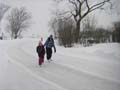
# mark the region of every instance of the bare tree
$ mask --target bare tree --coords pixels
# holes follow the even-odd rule
[[[7,29],[10,33],[12,38],[16,39],[17,38],[21,35],[21,33],[27,29],[30,25],[31,18],[31,14],[29,12],[28,13],[24,7],[20,8],[15,8],[11,11],[10,16],[9,14],[7,18],[8,22]]]
[[[68,17],[73,17],[76,24],[76,33],[77,39],[76,37],[76,42],[78,42],[80,34],[81,22],[88,14],[98,9],[103,9],[106,4],[110,2],[110,0],[54,0],[57,1],[59,3],[63,1],[68,1],[69,4],[67,5],[71,4],[72,8],[69,9],[71,10],[61,11],[64,12],[60,15],[67,14],[69,13],[70,16]]]
[[[2,3],[0,3],[0,21],[1,21],[3,17],[7,10],[8,12],[9,7],[10,8],[9,6]]]
[[[75,32],[73,32],[74,30],[74,24],[72,19],[67,20],[65,19],[59,19],[58,23],[59,21],[58,25],[58,29],[57,34],[58,32],[58,38],[59,44],[64,46],[67,47],[72,47],[74,40],[73,42],[74,37],[75,37],[73,33]]]
[[[73,19],[70,19],[62,18],[58,15],[54,16],[53,16],[49,23],[50,27],[50,30],[52,30],[54,34],[55,37],[57,37],[59,44],[64,46],[67,47],[72,47],[72,46],[74,42],[73,40],[75,36],[74,36],[73,32],[74,34],[73,30],[74,32],[75,27]]]
[[[85,46],[89,46],[90,43],[88,42],[91,41],[89,42],[93,41],[93,37],[95,33],[94,33],[96,29],[97,25],[97,21],[95,17],[96,16],[89,16],[89,15],[85,18],[84,19],[82,22],[82,30],[80,34],[80,43],[84,45]]]
[[[9,6],[2,3],[0,3],[0,25],[1,23],[1,21],[4,15],[8,10],[10,7]],[[3,34],[1,30],[1,26],[0,27],[0,36],[1,40],[3,37],[2,36]]]
[[[49,22],[50,32],[51,30],[54,34],[55,38],[57,38],[57,33],[58,25],[57,27],[58,23],[57,25],[58,21],[58,17],[52,17],[50,21]]]
[[[94,30],[96,29],[97,25],[97,21],[95,17],[96,16],[87,16],[83,21],[82,23],[83,31]]]
[[[115,22],[113,23],[114,25],[114,30],[112,34],[114,34],[112,36],[113,42],[119,42],[120,44],[120,21]]]

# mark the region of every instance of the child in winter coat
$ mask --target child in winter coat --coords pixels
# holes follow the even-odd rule
[[[38,54],[39,60],[39,65],[41,66],[44,62],[45,49],[43,44],[42,43],[42,37],[40,42],[39,40],[39,44],[36,49],[36,50]]]

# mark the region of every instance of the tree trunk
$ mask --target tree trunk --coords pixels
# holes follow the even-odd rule
[[[15,35],[14,39],[18,39],[16,38],[19,36]]]
[[[80,21],[78,21],[77,23],[76,21],[76,25],[75,38],[75,42],[78,43],[80,34]]]

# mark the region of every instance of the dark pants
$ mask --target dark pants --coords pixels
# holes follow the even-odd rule
[[[52,55],[52,48],[50,48],[46,47],[47,60],[51,59]]]

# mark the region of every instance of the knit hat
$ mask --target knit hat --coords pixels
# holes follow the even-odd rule
[[[40,46],[44,44],[42,44],[43,39],[42,36],[39,42],[39,44]]]

